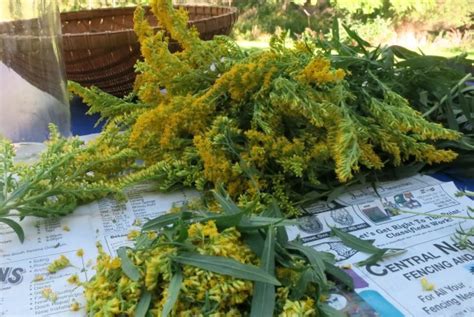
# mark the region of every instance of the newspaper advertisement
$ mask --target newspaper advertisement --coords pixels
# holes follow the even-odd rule
[[[474,316],[474,253],[461,246],[453,239],[453,235],[461,225],[469,226],[463,216],[467,216],[469,206],[474,208],[474,202],[467,197],[456,197],[459,191],[453,183],[434,184],[422,188],[390,186],[399,190],[391,190],[387,196],[367,202],[321,212],[316,212],[301,219],[301,224],[287,229],[290,239],[300,237],[305,244],[319,250],[333,253],[340,264],[348,267],[347,271],[354,281],[356,293],[366,301],[381,316]],[[403,253],[388,257],[374,264],[357,267],[356,263],[367,258],[369,254],[362,253],[348,247],[336,237],[332,236],[330,227],[336,227],[365,240],[373,240],[375,246],[380,248],[403,249]],[[342,307],[347,300],[339,297],[339,303]],[[437,217],[443,215],[451,217]]]

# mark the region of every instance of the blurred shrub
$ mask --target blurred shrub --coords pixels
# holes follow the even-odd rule
[[[412,22],[423,24],[426,29],[438,31],[462,27],[468,29],[472,24],[472,18],[474,14],[474,3],[470,0],[374,0],[333,0],[331,3],[340,14],[348,13],[353,17],[362,21],[379,16],[392,19],[395,23]]]
[[[325,33],[329,31],[332,19],[332,13],[319,10],[315,7],[306,7],[302,5],[304,1],[272,1],[243,0],[232,3],[240,9],[239,19],[234,27],[234,33],[237,37],[241,37],[252,40],[257,38],[266,33],[272,34],[279,29],[287,30],[291,31],[291,35],[301,34],[308,28],[314,31]]]
[[[59,0],[59,6],[61,11],[72,11],[93,9],[97,8],[120,7],[140,4],[144,4],[148,3],[148,0]]]

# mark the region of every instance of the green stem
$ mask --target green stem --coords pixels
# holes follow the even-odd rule
[[[471,78],[471,74],[468,74],[462,78],[450,91],[450,92],[442,97],[439,103],[436,103],[436,104],[421,116],[426,117],[428,116],[435,111],[447,100],[448,96],[450,96],[465,82]]]
[[[404,210],[396,208],[389,208],[392,210],[396,212],[411,214],[423,216],[428,216],[438,218],[448,218],[457,219],[470,220],[474,220],[474,219],[468,216],[449,215],[435,214],[419,212],[411,211]]]

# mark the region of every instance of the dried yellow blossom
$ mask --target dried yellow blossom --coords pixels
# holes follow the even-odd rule
[[[77,250],[76,255],[79,257],[83,257],[84,255],[84,250],[81,248]]]
[[[37,282],[45,280],[44,279],[44,275],[40,275],[39,274],[35,275],[35,276],[33,280],[33,282]]]
[[[48,272],[52,274],[53,274],[69,266],[70,266],[70,262],[68,258],[63,255],[61,255],[58,259],[54,260],[47,268]]]
[[[76,312],[80,310],[80,308],[81,308],[79,303],[75,301],[73,301],[73,302],[70,306],[70,310],[74,312]]]
[[[130,240],[134,240],[140,235],[140,231],[138,230],[131,230],[127,235],[127,239]]]
[[[420,280],[422,287],[423,291],[432,291],[436,288],[434,284],[429,282],[426,278],[427,277],[422,277]]]
[[[53,302],[54,304],[58,298],[57,294],[54,292],[53,292],[51,288],[43,288],[41,292],[42,297],[49,301]]]
[[[70,276],[67,280],[67,281],[69,284],[73,284],[77,285],[80,284],[80,280],[78,275],[76,274],[74,274]]]

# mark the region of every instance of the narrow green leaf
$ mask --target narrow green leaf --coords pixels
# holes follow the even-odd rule
[[[281,245],[285,245],[288,241],[289,239],[287,233],[287,232],[284,226],[281,226],[277,227],[277,235],[276,233],[277,240]],[[270,215],[277,218],[282,218],[283,216],[281,211],[276,201],[274,200],[273,200],[270,205],[269,210]]]
[[[179,219],[181,218],[182,214],[182,212],[176,212],[174,213],[168,213],[157,217],[149,221],[143,225],[142,230],[146,231],[151,230],[158,230],[166,226],[174,223]]]
[[[307,287],[308,284],[312,281],[313,277],[313,275],[312,268],[308,267],[301,275],[296,284],[295,287],[291,288],[291,293],[290,295],[292,300],[299,300],[305,294]]]
[[[331,227],[331,232],[336,236],[341,239],[342,242],[347,246],[358,251],[365,252],[365,253],[374,254],[379,252],[383,250],[373,245],[373,241],[363,240],[350,234],[343,231],[335,227]]]
[[[449,128],[454,130],[459,131],[459,125],[456,119],[453,108],[453,104],[451,96],[448,96],[447,101],[444,105],[444,106],[446,110],[445,112]]]
[[[260,268],[252,265],[244,264],[230,258],[218,256],[211,256],[192,253],[182,253],[181,255],[172,257],[172,260],[178,263],[194,266],[206,270],[224,275],[228,275],[240,279],[256,281],[268,283],[275,285],[280,285],[280,283],[277,279]]]
[[[260,232],[258,231],[250,231],[252,232],[245,233],[244,238],[245,243],[249,246],[253,253],[254,252],[258,257],[262,257],[265,242],[264,238]]]
[[[299,242],[295,241],[291,241],[286,244],[286,248],[289,249],[298,251],[304,255],[308,260],[315,271],[315,272],[319,278],[321,284],[327,285],[327,281],[326,276],[324,273],[325,267],[323,260],[323,258],[328,257],[324,254],[316,250],[311,247],[304,246]]]
[[[168,290],[168,296],[164,305],[163,304],[163,308],[161,316],[166,317],[169,315],[173,308],[178,298],[183,278],[182,272],[179,268],[172,276]]]
[[[381,249],[381,251],[372,255],[368,258],[364,260],[357,263],[355,264],[359,266],[368,265],[374,264],[383,259],[389,257],[399,255],[406,252],[406,250],[404,249],[393,249],[388,248],[384,249]]]
[[[121,267],[124,273],[133,281],[138,281],[140,277],[140,273],[136,266],[134,264],[129,258],[127,254],[127,250],[126,247],[120,247],[117,251],[118,256],[121,260]]]
[[[347,314],[335,309],[327,304],[321,303],[319,303],[318,306],[320,314],[321,317],[345,317],[349,316]]]
[[[5,224],[12,228],[17,235],[21,243],[23,243],[25,238],[25,235],[23,230],[21,226],[16,222],[15,221],[8,218],[0,217],[0,222]]]
[[[358,46],[364,54],[366,56],[368,56],[369,55],[367,50],[366,47],[370,47],[370,43],[369,43],[364,40],[355,32],[350,29],[347,25],[343,24],[343,27],[344,29],[351,38],[357,42]]]
[[[471,125],[473,125],[474,127],[474,112],[472,112],[469,108],[468,101],[467,103],[467,99],[462,93],[458,95],[459,99],[460,109],[461,107],[462,112]]]
[[[275,286],[271,284],[262,282],[256,282],[254,288],[250,317],[273,316],[275,304]],[[261,259],[261,268],[269,274],[274,276],[275,266],[275,231],[274,227],[270,226],[267,231],[263,252]]]
[[[332,42],[336,44],[340,43],[339,29],[339,22],[336,16],[333,20],[332,27]]]
[[[352,277],[343,270],[336,266],[331,263],[325,261],[325,272],[331,276],[336,280],[340,282],[350,289],[351,291],[354,287],[354,285]]]
[[[331,190],[332,191],[328,194],[327,201],[327,202],[331,202],[333,201],[342,194],[346,191],[347,187],[345,185],[341,185],[337,187]]]
[[[206,217],[196,219],[197,221],[202,222],[206,222],[211,220],[215,221],[215,222],[219,229],[223,230],[224,229],[237,226],[240,222],[245,212],[241,211],[237,213],[233,213],[213,214]]]
[[[258,216],[253,215],[248,218],[243,218],[241,222],[239,223],[238,228],[242,230],[254,230],[271,226],[291,226],[299,224],[297,220],[292,220],[281,218]]]
[[[217,189],[213,191],[213,194],[215,198],[221,206],[223,210],[223,212],[229,214],[233,214],[241,212],[241,210],[232,200],[224,189],[222,185],[219,185]]]
[[[396,56],[403,59],[407,59],[420,56],[421,55],[413,51],[407,49],[401,46],[394,45],[389,47],[395,55]]]
[[[152,294],[149,292],[145,290],[141,296],[141,297],[136,307],[135,312],[135,317],[145,317],[146,315],[151,302]]]
[[[372,255],[366,259],[362,261],[357,262],[356,264],[359,266],[369,265],[374,264],[383,259],[384,254],[389,250],[387,249],[381,249],[380,251]]]

